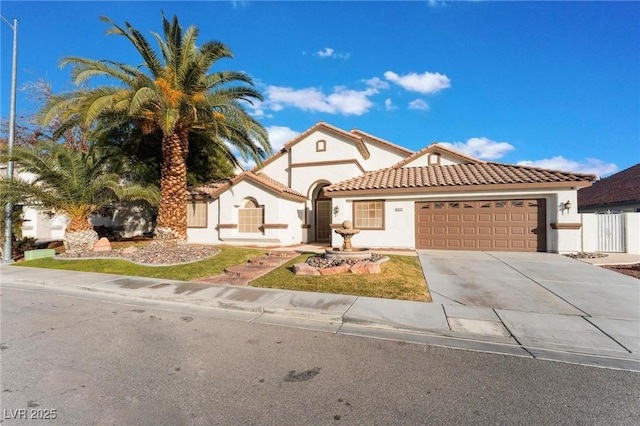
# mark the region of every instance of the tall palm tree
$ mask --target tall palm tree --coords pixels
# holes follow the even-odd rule
[[[66,214],[70,220],[65,232],[65,246],[69,252],[91,250],[98,237],[89,221],[89,216],[98,212],[106,206],[119,201],[144,200],[156,205],[159,198],[159,191],[156,187],[126,184],[122,182],[118,174],[110,172],[107,166],[108,158],[91,148],[87,153],[68,146],[49,141],[30,147],[15,147],[10,158],[4,154],[0,156],[0,161],[14,160],[20,173],[11,180],[6,177],[0,178],[0,204],[11,202],[15,204],[34,205],[56,214]]]
[[[244,105],[255,100],[262,100],[262,95],[254,88],[251,78],[243,72],[227,71],[210,72],[210,68],[221,58],[232,58],[232,53],[225,45],[217,41],[209,41],[198,47],[196,41],[199,31],[194,25],[183,31],[176,16],[170,21],[162,14],[163,36],[152,32],[159,46],[160,54],[156,53],[142,34],[126,21],[124,28],[105,17],[100,18],[111,26],[107,33],[123,36],[131,42],[143,60],[141,67],[105,60],[95,60],[76,57],[64,58],[62,65],[73,65],[72,78],[81,88],[76,91],[54,97],[43,110],[42,121],[47,122],[58,117],[64,124],[60,131],[79,125],[100,123],[100,128],[105,131],[114,126],[134,122],[145,134],[160,130],[162,134],[161,196],[156,231],[156,239],[186,242],[187,216],[187,171],[186,164],[190,134],[197,133],[219,148],[237,164],[229,146],[235,147],[245,160],[248,156],[259,163],[271,150],[266,129],[245,110]],[[117,81],[117,85],[82,88],[82,84],[94,77],[107,77]]]

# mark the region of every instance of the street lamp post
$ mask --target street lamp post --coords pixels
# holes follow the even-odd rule
[[[18,23],[17,19],[13,19],[13,26],[5,18],[0,16],[13,30],[12,70],[10,114],[8,149],[9,158],[12,154],[15,135],[15,120],[16,98],[17,72],[17,31]],[[13,204],[9,202],[5,206],[4,218],[5,222],[4,242],[2,263],[12,263],[12,216]],[[13,161],[9,160],[7,163],[7,179],[13,180]]]

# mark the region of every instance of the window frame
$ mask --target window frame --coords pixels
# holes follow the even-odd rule
[[[385,225],[386,221],[385,214],[385,200],[379,199],[374,200],[354,200],[352,207],[352,221],[354,229],[371,230],[385,230]],[[380,203],[380,220],[381,222],[379,226],[363,226],[359,223],[358,212],[358,206],[366,203],[370,205],[373,203]],[[377,217],[377,214],[373,218],[374,221]],[[370,207],[366,210],[371,211]],[[371,217],[366,218],[370,221]]]
[[[265,213],[264,206],[259,204],[254,198],[248,198],[243,200],[242,207],[238,207],[238,234],[260,234],[264,235]],[[252,221],[256,213],[259,212],[260,220],[256,222],[258,226],[253,226]],[[254,207],[247,207],[247,203],[252,203]],[[250,214],[249,218],[245,217],[243,221],[243,219],[244,214]],[[248,219],[249,223],[248,225],[246,219]]]
[[[196,229],[203,229],[208,228],[208,203],[206,199],[191,198],[187,204],[187,228]],[[195,206],[204,206],[201,208],[204,208],[203,217],[198,218],[198,211]],[[193,219],[197,221],[196,224],[192,224]],[[204,222],[202,225],[202,221]]]

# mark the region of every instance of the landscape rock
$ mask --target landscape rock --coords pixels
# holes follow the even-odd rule
[[[366,261],[358,262],[351,266],[350,271],[355,274],[377,274],[381,273],[381,269],[379,264],[372,262]]]
[[[327,268],[319,269],[320,274],[324,276],[330,275],[334,275],[344,273],[349,271],[350,267],[348,264],[346,264],[341,265]]]
[[[321,275],[321,274],[317,268],[311,266],[306,263],[298,263],[293,265],[293,269],[295,274],[297,275],[306,276],[317,276]]]
[[[128,254],[133,253],[138,250],[137,247],[133,246],[131,246],[124,248],[122,251],[123,254]]]
[[[93,247],[93,251],[109,251],[113,248],[112,247],[109,241],[106,237],[102,237],[95,243]]]

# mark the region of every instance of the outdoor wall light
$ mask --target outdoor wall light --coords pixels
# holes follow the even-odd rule
[[[337,216],[338,215],[340,210],[338,205],[333,208],[333,212],[334,216]]]
[[[570,201],[568,199],[563,205],[565,211],[569,212],[572,206]]]

